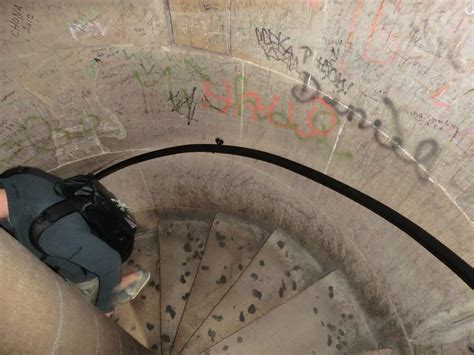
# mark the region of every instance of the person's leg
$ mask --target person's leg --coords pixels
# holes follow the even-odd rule
[[[42,236],[40,243],[44,250],[50,255],[61,257],[58,261],[57,266],[61,267],[60,275],[70,280],[75,283],[83,282],[91,279],[91,273],[99,278],[99,289],[96,303],[96,307],[100,309],[105,313],[112,311],[114,306],[114,289],[120,283],[121,277],[121,262],[120,255],[113,249],[97,237],[89,233],[72,228],[65,228],[58,230],[54,229],[45,231],[46,235]]]

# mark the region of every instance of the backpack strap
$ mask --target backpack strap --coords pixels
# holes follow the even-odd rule
[[[0,173],[0,178],[6,178],[19,174],[29,174],[41,177],[53,183],[56,183],[62,181],[62,179],[46,172],[40,169],[32,167],[20,166],[12,168],[11,168],[5,171],[1,174]]]
[[[60,219],[74,212],[78,212],[78,208],[74,204],[67,200],[63,200],[52,205],[46,209],[39,215],[34,219],[30,226],[29,231],[29,237],[30,241],[34,247],[42,253],[48,255],[39,245],[39,240],[41,235],[47,228]]]

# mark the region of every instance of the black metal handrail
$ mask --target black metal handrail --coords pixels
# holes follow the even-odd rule
[[[254,149],[236,146],[223,145],[221,139],[216,139],[217,144],[193,144],[170,147],[149,152],[121,161],[94,174],[97,179],[101,179],[119,170],[135,164],[160,157],[186,153],[206,152],[211,153],[217,153],[241,156],[266,162],[284,168],[329,188],[347,197],[377,214],[404,232],[421,245],[449,268],[472,289],[474,289],[474,269],[468,263],[424,229],[391,208],[377,200],[323,173],[296,162],[274,154]]]

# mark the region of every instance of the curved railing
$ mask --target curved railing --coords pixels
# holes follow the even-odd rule
[[[407,234],[448,267],[472,289],[474,289],[474,269],[468,263],[446,246],[425,230],[393,209],[373,198],[325,174],[301,164],[277,155],[255,149],[224,145],[222,140],[217,137],[216,144],[195,144],[176,146],[153,151],[129,158],[104,169],[94,174],[96,178],[101,179],[121,169],[138,163],[157,158],[177,154],[203,152],[235,155],[260,160],[284,168],[329,188],[347,197],[377,214]]]

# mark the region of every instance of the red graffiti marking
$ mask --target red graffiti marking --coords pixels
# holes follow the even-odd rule
[[[225,92],[225,96],[212,92],[209,81],[204,81],[203,90],[204,94],[203,107],[207,109],[211,108],[225,114],[231,113],[235,117],[239,117],[242,111],[242,107],[249,109],[250,114],[249,119],[255,122],[265,119],[274,127],[279,128],[292,129],[299,138],[308,139],[318,136],[323,137],[328,135],[333,131],[336,124],[336,116],[333,108],[322,99],[319,96],[307,104],[297,103],[297,105],[307,105],[303,122],[299,124],[295,122],[294,113],[295,104],[291,99],[287,101],[286,108],[286,112],[277,111],[277,106],[280,102],[280,97],[276,95],[273,96],[269,105],[264,104],[260,94],[254,91],[245,91],[241,96],[236,94],[227,80],[222,81]],[[315,123],[324,116],[329,116],[329,127],[327,128],[319,122],[322,129],[317,128]]]
[[[308,3],[312,10],[313,11],[317,11],[317,0],[299,0],[303,3]]]
[[[331,123],[329,129],[322,131],[316,128],[313,123],[313,118],[320,109],[318,106],[313,106],[306,116],[306,124],[309,129],[309,132],[305,132],[299,129],[297,125],[294,123],[293,116],[293,102],[289,100],[287,107],[288,116],[288,120],[292,126],[297,136],[303,139],[307,139],[316,136],[324,136],[329,134],[333,129],[335,125],[335,117],[333,108],[329,105],[322,99],[319,97],[315,99],[312,102],[321,104],[330,114],[330,121]]]
[[[204,95],[205,99],[203,103],[205,108],[208,108],[209,105],[223,113],[227,113],[232,105],[232,90],[231,86],[229,82],[225,80],[223,80],[224,87],[226,92],[226,96],[221,96],[213,93],[209,91],[210,82],[206,80],[204,83]],[[220,102],[224,102],[225,106],[222,108],[217,107],[212,105],[208,99],[209,97],[216,98]]]
[[[353,15],[351,19],[348,36],[346,40],[345,51],[346,52],[349,50],[352,45],[352,36],[356,29],[358,19],[360,16],[361,9],[362,5],[362,0],[357,0],[357,1]]]
[[[398,33],[395,33],[387,29],[383,26],[379,28],[383,12],[385,0],[381,0],[377,10],[371,23],[367,39],[364,45],[364,49],[362,57],[366,62],[384,65],[394,61],[400,49],[401,43],[398,37]],[[337,66],[341,71],[345,68],[344,57],[347,52],[351,50],[353,41],[353,36],[356,31],[358,21],[360,17],[363,1],[364,0],[357,0],[355,6],[354,11],[349,26],[347,37],[344,46],[344,52],[338,61]],[[387,58],[374,58],[369,54],[375,34],[381,32],[387,33],[387,39],[386,43],[392,42],[396,43],[393,50],[386,49],[392,52]],[[401,4],[401,0],[397,0],[395,4],[396,11],[400,12]]]
[[[245,92],[243,96],[244,100],[244,105],[250,107],[252,113],[250,119],[257,122],[258,117],[258,113],[263,113],[267,118],[270,123],[272,120],[272,115],[279,101],[279,96],[273,96],[272,102],[269,106],[265,106],[261,104],[261,100],[257,92]],[[250,99],[248,98],[254,99],[254,102],[249,102],[244,99]]]
[[[388,34],[387,43],[394,40],[397,42],[395,48],[389,56],[388,58],[382,59],[376,59],[369,57],[368,53],[372,45],[374,35],[378,30],[383,11],[385,0],[381,0],[379,7],[375,15],[371,24],[369,34],[366,42],[364,46],[363,58],[368,62],[383,65],[393,62],[397,55],[401,44],[398,38],[398,34],[387,30],[383,25],[380,30]],[[400,2],[396,5],[399,6]]]
[[[438,98],[444,94],[447,90],[449,86],[450,85],[446,84],[442,86],[437,90],[435,92],[431,97],[431,100],[434,105],[440,107],[449,107],[452,106],[448,103],[439,101]]]

